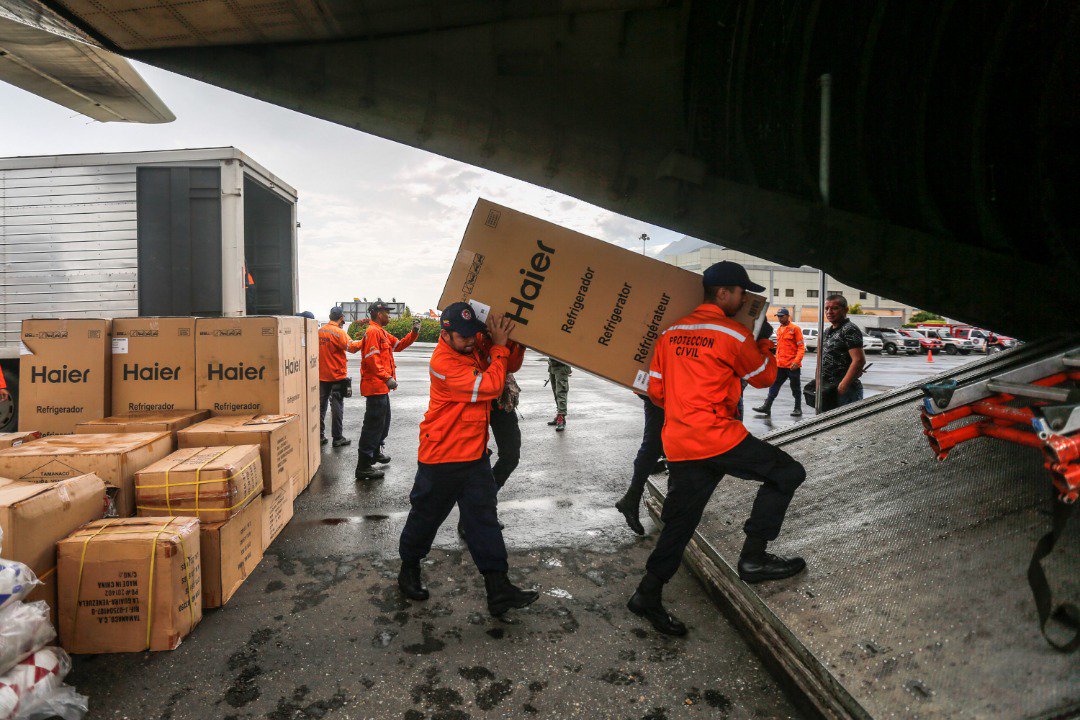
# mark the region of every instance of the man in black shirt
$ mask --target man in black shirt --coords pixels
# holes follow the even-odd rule
[[[847,319],[848,309],[847,301],[841,294],[827,296],[825,303],[825,315],[831,326],[825,330],[819,355],[822,366],[821,376],[822,392],[822,411],[830,410],[863,399],[863,388],[859,379],[866,364],[862,333],[856,325]]]

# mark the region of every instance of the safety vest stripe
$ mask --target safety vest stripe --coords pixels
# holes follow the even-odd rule
[[[365,355],[364,354],[364,359],[365,359],[381,352],[377,348],[372,350]]]
[[[650,371],[648,376],[658,379],[662,379],[662,374],[655,371]]]
[[[437,372],[432,368],[429,367],[429,370],[432,375],[441,380],[446,380],[446,376],[441,374]]]
[[[760,367],[752,372],[748,374],[743,376],[743,380],[748,380],[764,371],[766,369],[768,362],[768,357],[762,363]]]
[[[721,325],[713,324],[693,324],[691,325],[675,325],[671,326],[664,331],[664,334],[673,330],[709,330],[721,332],[730,336],[741,342],[745,341],[745,336],[730,328]]]
[[[478,374],[475,381],[472,394],[471,401],[476,403],[483,376],[482,374]]]

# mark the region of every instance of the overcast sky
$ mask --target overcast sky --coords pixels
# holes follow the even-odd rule
[[[333,302],[361,297],[405,300],[415,312],[434,308],[476,199],[483,197],[610,242],[640,250],[639,235],[650,234],[650,255],[681,236],[530,184],[268,104],[136,62],[136,66],[178,119],[164,126],[99,123],[0,81],[0,158],[8,156],[235,146],[297,189],[300,198],[299,221],[300,306],[324,317]]]

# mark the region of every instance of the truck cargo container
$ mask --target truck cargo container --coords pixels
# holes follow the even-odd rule
[[[143,316],[239,316],[247,314],[294,314],[298,293],[295,190],[234,147],[177,150],[0,158],[0,287],[0,365],[13,396],[17,398],[20,324],[27,318],[109,318]],[[0,403],[0,432],[16,427],[17,401]]]

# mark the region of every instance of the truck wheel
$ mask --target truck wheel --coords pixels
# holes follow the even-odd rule
[[[19,379],[17,371],[4,367],[3,374],[10,396],[10,400],[0,401],[0,432],[16,432],[18,424],[18,391]]]
[[[886,353],[890,355],[897,355],[897,345],[889,343],[891,344],[886,344],[884,348]]]
[[[949,345],[945,347],[946,353],[950,355],[957,355],[958,350],[955,346]]]
[[[966,355],[970,354],[971,351],[969,350],[961,350],[959,351],[961,355]]]
[[[990,346],[987,350],[987,354],[1000,353],[1002,350],[1002,348],[998,346],[994,345],[995,346]]]

